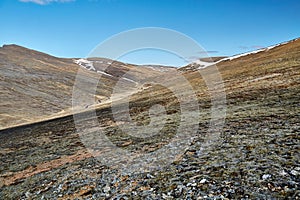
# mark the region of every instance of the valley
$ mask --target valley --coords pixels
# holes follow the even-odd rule
[[[192,63],[182,68],[177,68],[158,66],[139,66],[101,58],[75,59],[56,58],[45,54],[13,45],[0,48],[1,83],[0,154],[0,199],[300,199],[299,131],[300,127],[300,40],[296,39],[276,46],[240,56],[221,58]],[[197,135],[192,138],[188,147],[170,164],[158,170],[145,172],[127,172],[101,162],[85,146],[80,133],[92,133],[96,127],[91,119],[98,121],[104,133],[116,147],[138,154],[145,154],[154,152],[167,145],[174,136],[179,125],[182,112],[179,101],[170,89],[154,83],[149,84],[148,80],[165,79],[175,88],[185,88],[172,74],[176,71],[186,78],[196,94],[201,115],[196,117],[192,109],[187,115],[194,119],[188,124],[191,130],[197,126]],[[226,118],[218,139],[209,145],[202,146],[207,139],[212,104],[210,94],[204,80],[199,73],[210,74],[210,66],[203,67],[204,62],[216,65],[222,77],[226,96]],[[129,96],[129,110],[131,118],[141,127],[150,123],[149,110],[152,105],[159,104],[164,106],[167,117],[166,122],[158,135],[142,138],[130,136],[119,129],[112,111],[112,103],[121,108],[117,112],[123,113],[122,100]],[[76,74],[79,69],[83,70],[83,74],[90,80],[101,79],[95,95],[96,104],[75,109],[75,115],[80,117],[81,125],[79,130],[75,123],[72,108],[72,91]],[[121,86],[114,101],[109,99],[114,87],[121,80]],[[163,121],[160,115],[151,117],[155,127]],[[109,63],[109,68],[104,63]]]

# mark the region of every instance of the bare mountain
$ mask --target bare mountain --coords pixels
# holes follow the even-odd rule
[[[75,59],[58,58],[39,52],[15,45],[4,45],[0,50],[0,87],[1,94],[0,113],[0,129],[13,126],[35,122],[66,115],[71,113],[71,101],[73,88],[76,75],[79,67],[86,69],[83,73],[87,80],[95,81],[101,77],[96,94],[92,94],[98,99],[97,103],[107,101],[114,85],[118,81],[120,77],[124,75],[121,79],[123,85],[126,91],[134,91],[140,88],[139,82],[148,77],[159,75],[166,72],[165,71],[153,68],[127,64],[103,58]],[[167,71],[173,68],[166,68]],[[109,64],[109,68],[104,70]],[[90,105],[82,105],[85,107]]]
[[[159,115],[163,108],[153,115],[150,123],[151,105],[159,104],[164,106],[167,120],[158,134],[144,138],[134,137],[121,131],[115,121],[110,103],[96,109],[97,117],[90,115],[90,111],[77,114],[82,117],[83,125],[78,133],[72,115],[34,124],[0,130],[0,198],[9,199],[173,199],[299,199],[300,177],[299,157],[300,69],[300,40],[294,40],[270,48],[213,61],[210,65],[196,62],[177,70],[188,80],[197,96],[200,109],[199,115],[193,116],[193,109],[189,110],[188,115],[195,119],[186,128],[188,132],[198,125],[196,134],[183,152],[167,166],[160,166],[154,171],[127,173],[96,159],[96,155],[89,152],[78,134],[92,134],[99,127],[91,123],[92,117],[99,122],[104,132],[116,149],[126,150],[137,155],[148,155],[151,161],[151,153],[166,146],[174,136],[180,123],[189,119],[181,119],[182,111],[180,103],[170,88],[183,88],[185,83],[179,81],[173,74],[172,70],[162,75],[170,85],[169,89],[158,84],[153,84],[143,90],[135,90],[135,94],[130,96],[130,117],[140,125],[139,131],[143,131],[145,125],[152,123],[159,128],[164,119]],[[1,100],[1,111],[10,110],[8,116],[18,116],[18,109],[27,108],[21,116],[35,116],[29,110],[33,98],[42,96],[43,102],[49,97],[60,100],[56,95],[61,95],[65,90],[67,100],[77,68],[79,64],[86,68],[86,76],[97,78],[101,65],[95,68],[98,59],[61,59],[14,46],[1,48],[1,87],[5,99]],[[205,80],[201,75],[214,76],[210,68],[214,62],[224,80],[213,84],[217,86],[224,83],[227,105],[227,113],[223,129],[219,131],[218,141],[202,147],[209,135],[210,115],[212,104]],[[137,67],[126,64],[118,63],[109,71],[99,72],[110,74],[104,76],[113,86],[112,76],[129,67]],[[55,80],[63,80],[64,76],[71,77],[64,82],[66,88],[57,93]],[[38,90],[35,77],[42,77],[48,84],[42,84],[45,90]],[[19,86],[15,95],[10,85]],[[139,82],[135,75],[127,78]],[[95,137],[95,148],[102,148],[97,145],[97,137]],[[46,58],[56,63],[52,66]],[[38,107],[38,111],[43,112],[44,107]],[[103,150],[99,155],[108,155]],[[20,70],[26,72],[27,76],[21,74]],[[61,78],[51,77],[52,73]],[[119,112],[123,112],[121,102],[120,107]],[[111,62],[108,60],[100,60],[100,62]],[[113,157],[107,156],[107,162]],[[27,91],[25,85],[30,85]],[[45,66],[41,70],[38,66]],[[23,55],[24,50],[27,54]],[[104,92],[100,95],[105,96]]]

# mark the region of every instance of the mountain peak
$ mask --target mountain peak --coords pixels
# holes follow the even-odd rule
[[[10,48],[16,49],[17,48],[24,49],[28,49],[24,47],[16,44],[4,44],[1,48],[8,49],[6,48],[12,49]]]

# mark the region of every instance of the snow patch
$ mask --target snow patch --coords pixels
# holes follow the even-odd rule
[[[102,71],[97,70],[97,74],[98,73],[112,77],[114,77],[112,75]]]
[[[282,75],[283,74],[278,73],[274,73],[274,74],[267,75],[262,77],[254,78],[256,79],[249,80],[249,82],[253,82],[262,80],[274,77]]]
[[[255,54],[263,51],[267,51],[274,48],[288,43],[289,42],[285,42],[278,44],[274,45],[264,48],[258,49],[254,51],[244,53],[229,57],[222,59],[215,63],[218,63],[222,61],[229,60],[231,60],[241,57],[252,54]]]
[[[218,63],[223,61],[230,60],[230,61],[234,59],[242,57],[247,55],[259,53],[258,52],[264,51],[267,49],[266,48],[260,49],[253,51],[244,53],[229,57],[225,58],[222,59],[215,63]]]
[[[74,64],[75,63],[86,69],[96,71],[95,66],[94,68],[93,62],[86,59],[80,58],[82,59],[74,60]]]
[[[198,60],[194,62],[195,64],[199,65],[198,69],[206,68],[207,67],[215,64],[215,62],[207,62],[199,60]]]
[[[196,69],[202,69],[212,65],[214,65],[224,61],[230,60],[230,61],[238,58],[252,54],[254,54],[265,51],[269,51],[269,50],[282,45],[289,43],[290,42],[285,42],[278,44],[274,45],[264,48],[258,49],[254,51],[244,53],[221,59],[219,61],[215,62],[206,62],[199,60],[192,62],[191,65],[193,68],[196,65],[198,65],[198,68]]]
[[[123,79],[130,82],[137,83],[137,82],[131,79],[129,79],[125,77],[123,77]]]

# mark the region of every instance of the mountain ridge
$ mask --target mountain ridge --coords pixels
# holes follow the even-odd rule
[[[226,117],[216,139],[211,139],[211,128],[215,128],[215,123],[211,123],[212,106],[221,103],[219,98],[212,99],[210,92],[219,92],[208,90],[205,80],[201,75],[214,76],[214,72],[211,67],[177,70],[189,82],[179,82],[174,74],[154,71],[159,77],[145,77],[145,82],[141,81],[142,90],[125,80],[126,87],[132,86],[134,92],[129,99],[129,112],[133,122],[137,122],[139,132],[144,133],[144,126],[152,123],[154,128],[149,133],[155,132],[156,128],[164,125],[158,134],[140,138],[123,131],[119,127],[129,121],[121,119],[118,124],[112,112],[111,102],[95,108],[87,109],[75,116],[71,115],[46,121],[8,129],[0,130],[0,192],[3,198],[8,199],[30,198],[35,199],[66,199],[144,198],[146,196],[160,199],[164,197],[183,199],[187,197],[252,199],[263,198],[294,199],[299,197],[299,154],[300,44],[299,40],[270,49],[219,63],[215,66],[222,77],[222,81],[213,83],[215,87],[223,86],[226,94]],[[63,96],[67,101],[75,72],[79,67],[87,78],[102,79],[107,82],[107,90],[98,92],[110,94],[110,90],[128,69],[136,69],[130,65],[119,66],[118,62],[110,70],[104,71],[112,75],[116,72],[120,76],[115,78],[103,76],[81,67],[72,60],[54,60],[62,65],[63,71],[52,63],[42,63],[36,58],[12,56],[4,57],[0,49],[1,90],[0,113],[14,107],[10,115],[16,115],[28,108],[37,112],[56,105],[49,104],[36,108],[25,103],[43,103],[47,98],[35,102],[34,98],[42,98],[45,92],[60,103]],[[178,133],[183,133],[177,126],[184,124],[189,141],[185,149],[176,156],[169,165],[164,166],[158,165],[158,170],[144,172],[139,167],[132,174],[126,171],[131,158],[115,156],[125,160],[126,169],[107,165],[107,161],[114,160],[110,153],[120,149],[138,155],[151,155],[169,146]],[[188,118],[183,118],[181,104],[171,89],[176,88],[182,89],[182,96],[188,100],[191,96],[184,90],[186,85],[190,85],[198,101],[194,104],[199,106],[199,113],[195,114],[193,105],[187,109]],[[101,151],[102,146],[97,142],[104,137],[98,135],[99,126],[105,135],[113,145],[113,150]],[[116,100],[117,114],[126,112],[125,105]],[[155,81],[162,78],[168,83],[168,87],[159,86]],[[165,108],[153,114],[152,105],[158,104]],[[13,100],[14,104],[2,104],[9,101],[12,96],[20,97]],[[154,84],[144,85],[148,79],[153,80]],[[81,126],[75,123],[76,116],[80,118]],[[92,139],[88,145],[84,142],[87,137]],[[56,81],[61,81],[61,87],[57,87]],[[196,132],[193,136],[188,135],[190,131]],[[57,89],[51,88],[52,83]],[[12,91],[11,86],[17,88]],[[58,95],[65,92],[64,96]],[[165,115],[161,115],[165,109]],[[13,93],[8,95],[4,92]]]
[[[1,91],[2,92],[0,108],[1,112],[0,117],[0,125],[1,129],[17,125],[29,123],[36,121],[40,121],[44,119],[50,119],[67,114],[71,114],[72,110],[72,93],[74,83],[78,69],[82,67],[75,63],[73,58],[60,58],[30,49],[16,45],[4,45],[0,50]],[[106,69],[108,74],[114,74],[110,76],[103,76],[101,69],[102,74],[93,72],[89,70],[82,70],[83,75],[92,81],[100,79],[101,81],[96,94],[88,94],[95,95],[98,101],[106,101],[112,91],[113,86],[118,81],[118,77],[125,73],[125,77],[122,79],[124,90],[136,90],[141,87],[138,82],[143,79],[149,77],[162,74],[163,72],[149,68],[144,68],[119,62],[114,62]],[[98,60],[105,60],[98,57]]]
[[[89,58],[85,59],[81,58],[59,58],[14,44],[12,45],[4,45],[0,49],[1,83],[2,91],[7,91],[6,95],[2,95],[2,103],[0,106],[1,111],[0,124],[1,129],[55,118],[71,114],[71,99],[73,86],[78,68],[80,67],[87,69],[84,74],[89,77],[95,80],[101,77],[104,84],[101,91],[96,95],[99,102],[104,103],[109,103],[109,97],[113,86],[122,74],[133,69],[133,73],[129,74],[122,78],[124,82],[124,91],[129,89],[136,92],[143,88],[142,79],[148,79],[154,76],[160,76],[176,69],[162,66],[156,66],[148,65],[143,68],[140,66],[111,60],[103,58]],[[222,72],[223,66],[230,65],[232,70],[235,64],[250,59],[248,62],[253,62],[253,56],[262,54],[265,55],[276,52],[282,48],[285,52],[285,45],[292,46],[299,43],[298,37],[290,41],[275,45],[271,48],[262,49],[255,53],[248,52],[241,56],[236,56],[220,59],[215,62],[209,62],[209,65],[216,64]],[[189,73],[189,76],[199,69],[199,65],[191,64],[177,69],[185,73]],[[92,65],[98,69],[92,70],[86,68],[90,63],[79,63],[78,60],[92,62]],[[114,63],[105,71],[103,71],[108,65],[101,66],[101,62],[105,62]],[[31,105],[24,104],[20,99],[24,100],[24,102],[31,102]],[[26,113],[26,117],[22,117],[22,112]],[[13,106],[8,103],[16,101]],[[22,111],[16,115],[15,110]],[[247,70],[237,66],[239,70]],[[275,76],[271,74],[264,77],[270,77]],[[65,94],[61,97],[57,92]],[[18,97],[14,100],[11,98],[17,95]],[[30,98],[25,93],[29,91]],[[43,81],[47,82],[50,84],[43,84]],[[29,83],[29,88],[25,85]],[[258,81],[263,78],[257,78]],[[21,74],[19,70],[23,70]],[[43,105],[39,108],[39,104]],[[34,119],[38,115],[38,119]],[[278,61],[282,58],[277,58]],[[59,88],[56,93],[56,88]],[[15,120],[17,122],[11,123]]]

